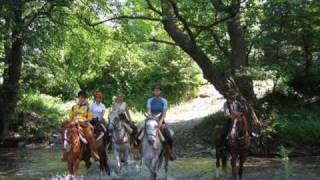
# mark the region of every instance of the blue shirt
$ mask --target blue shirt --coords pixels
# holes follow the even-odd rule
[[[158,98],[152,98],[148,99],[147,104],[147,108],[150,108],[151,109],[151,113],[152,115],[156,115],[163,112],[163,110],[168,109],[168,104],[167,100],[161,97],[162,98],[156,99]]]

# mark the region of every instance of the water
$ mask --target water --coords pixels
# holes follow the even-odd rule
[[[50,149],[0,149],[0,179],[66,179],[66,163],[60,162],[61,154],[61,149],[57,148],[52,148]],[[215,179],[215,172],[214,159],[210,157],[202,157],[198,158],[192,157],[180,158],[169,165],[168,180],[182,180],[195,179],[208,180]],[[256,180],[264,180],[280,179],[283,175],[282,166],[278,159],[270,158],[250,158],[246,164],[246,165],[243,179]],[[79,171],[79,179],[113,179],[120,180],[125,179],[132,180],[149,179],[149,174],[145,166],[143,164],[141,171],[137,166],[140,162],[129,161],[129,165],[123,168],[121,173],[118,177],[113,171],[111,176],[100,176],[99,170],[97,165],[93,165],[89,170],[85,169],[84,163],[81,163]],[[295,165],[291,178],[295,180],[315,180],[320,179],[320,157],[313,157],[311,158],[297,158],[293,160]],[[114,163],[115,161],[111,153],[109,155],[111,168],[114,169]],[[165,174],[163,168],[160,171],[159,179],[165,179]],[[228,170],[230,174],[220,179],[231,179],[230,172],[230,168]]]

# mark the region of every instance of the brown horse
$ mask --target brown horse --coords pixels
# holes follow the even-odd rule
[[[247,152],[249,145],[248,127],[246,118],[243,113],[238,113],[234,118],[230,120],[228,129],[227,140],[227,144],[228,148],[226,149],[224,146],[224,140],[217,140],[216,145],[216,156],[217,160],[216,164],[217,168],[217,177],[219,177],[220,157],[222,161],[224,172],[226,172],[227,153],[228,154],[229,153],[231,157],[232,174],[233,180],[236,180],[241,179],[243,172],[243,167],[247,157]],[[220,130],[220,133],[223,133],[223,128],[220,127],[220,128],[216,126],[216,130]],[[239,167],[237,167],[237,162],[239,158]],[[215,133],[219,133],[218,131]]]
[[[71,177],[71,179],[74,179],[78,170],[79,166],[81,160],[84,160],[86,164],[86,167],[89,168],[91,164],[90,161],[90,155],[89,148],[83,140],[81,140],[82,138],[80,134],[81,129],[76,124],[72,123],[66,123],[63,125],[64,129],[64,148],[66,152],[68,166],[68,170],[69,174]]]

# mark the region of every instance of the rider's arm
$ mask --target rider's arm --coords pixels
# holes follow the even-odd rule
[[[151,114],[151,100],[153,99],[148,99],[147,104],[147,112],[150,116]]]
[[[73,121],[74,119],[74,111],[75,105],[70,109],[72,110],[68,111],[68,114],[67,114],[70,121]]]
[[[167,109],[163,109],[160,121],[159,122],[160,125],[162,125],[165,119],[167,111]]]
[[[101,113],[99,121],[100,119],[101,121],[104,117],[106,109],[104,105],[102,104],[103,105],[103,109]]]
[[[86,117],[87,119],[85,120],[90,121],[93,119],[93,114],[91,110],[90,109],[87,111],[87,115]]]
[[[225,102],[223,107],[224,111],[224,113],[225,117],[233,119],[232,118],[232,116],[228,107],[227,102]]]
[[[166,115],[168,107],[168,103],[166,99],[162,99],[163,101],[163,110],[161,114],[161,118],[159,122],[161,126],[163,124],[166,117]]]
[[[126,103],[126,113],[129,120],[130,121],[132,121],[131,117],[128,106]]]

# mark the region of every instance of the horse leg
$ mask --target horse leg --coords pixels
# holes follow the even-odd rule
[[[237,154],[235,152],[231,152],[231,159],[232,173],[233,180],[238,180],[237,164]]]
[[[165,167],[165,179],[167,179],[168,169],[168,165],[169,159],[167,158],[165,158],[165,165],[164,163]]]
[[[241,153],[239,159],[240,163],[239,164],[239,173],[238,171],[239,175],[239,179],[241,180],[243,172],[243,167],[247,157],[245,153]]]
[[[121,161],[120,152],[119,154],[118,149],[116,145],[114,145],[114,152],[117,164],[117,166],[116,173],[119,174],[120,172],[121,165]]]
[[[68,162],[68,169],[70,177],[70,179],[73,174],[74,176],[73,163],[72,162]]]
[[[78,172],[80,161],[80,159],[79,159],[75,160],[73,167],[74,169],[74,175],[76,175],[77,170]]]
[[[103,155],[104,159],[103,163],[105,168],[105,172],[108,173],[106,174],[110,176],[110,168],[108,162],[108,157],[106,152],[103,148]]]
[[[219,149],[217,147],[216,149],[216,178],[219,178],[220,176],[220,158],[221,154]]]
[[[129,145],[128,145],[125,150],[124,155],[125,166],[126,165],[128,164],[129,148]]]
[[[228,153],[224,152],[223,151],[221,159],[222,161],[222,169],[225,176],[227,173],[227,161],[228,157],[227,159],[227,154]]]

